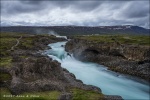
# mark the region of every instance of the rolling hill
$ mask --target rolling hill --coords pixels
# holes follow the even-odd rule
[[[138,26],[125,25],[123,26],[98,26],[94,27],[84,26],[2,26],[1,28],[1,32],[17,32],[22,33],[37,34],[41,34],[45,33],[50,34],[69,35],[89,35],[96,34],[94,35],[101,34],[121,34],[138,35],[150,35],[150,29],[146,29]]]

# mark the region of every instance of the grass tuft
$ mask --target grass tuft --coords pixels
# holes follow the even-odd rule
[[[11,56],[7,56],[9,57],[4,57],[0,58],[0,68],[1,66],[10,67],[11,66],[12,58]]]
[[[75,89],[71,89],[71,91],[73,94],[73,100],[102,100],[104,98],[103,94],[95,92],[96,91],[91,91],[85,90],[74,88]]]

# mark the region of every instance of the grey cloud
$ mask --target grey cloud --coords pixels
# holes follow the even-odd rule
[[[39,11],[47,7],[44,6],[42,4],[41,6],[39,5],[28,5],[28,4],[17,1],[16,2],[12,1],[8,2],[8,1],[2,4],[5,4],[3,5],[2,6],[2,13],[7,14],[13,14],[11,15],[16,14],[25,13]]]
[[[82,11],[89,11],[93,10],[99,6],[102,2],[100,1],[77,1],[79,0],[75,1],[47,1],[31,0],[24,0],[26,1],[21,0],[17,2],[11,1],[8,3],[6,3],[7,8],[3,6],[2,9],[5,8],[5,13],[9,13],[13,14],[22,13],[32,12],[39,11],[46,9],[49,9],[50,10],[54,8],[59,8],[63,9],[68,8],[75,10]],[[10,6],[7,6],[8,5]]]
[[[138,25],[146,27],[148,27],[147,21],[148,23],[149,21],[149,1],[139,1],[135,0],[121,1],[115,1],[109,0],[105,1],[91,0],[84,1],[76,0],[70,1],[72,0],[62,1],[64,0],[57,1],[33,0],[23,0],[13,1],[9,0],[11,1],[2,1],[1,13],[2,19],[4,23],[3,19],[8,20],[13,22],[12,18],[19,19],[19,24],[26,24],[24,25],[31,24],[35,24],[36,26],[37,22],[40,25],[48,25],[53,23],[55,25],[59,25],[63,23],[63,25],[71,24],[78,25],[89,25],[93,26],[102,25],[114,25],[131,24]],[[28,14],[27,18],[23,18],[21,19],[19,15],[23,15],[24,14]],[[39,15],[44,16],[42,21],[40,20],[39,19]],[[33,17],[34,23],[29,23],[32,19]],[[31,19],[30,15],[33,15]],[[64,18],[64,15],[68,15],[66,16]],[[95,16],[96,17],[91,17],[91,16]],[[84,15],[85,13],[86,17]],[[78,20],[73,20],[76,19]],[[64,21],[67,20],[66,22]]]
[[[13,6],[13,10],[9,10],[13,13],[20,13],[33,12],[37,11],[42,10],[43,7],[40,7],[40,8],[36,6],[26,6],[22,5],[18,5],[14,7]]]
[[[82,0],[84,1],[75,0],[71,1],[73,0],[69,0],[65,1],[67,0],[55,1],[39,1],[35,0],[31,1],[20,1],[23,3],[31,5],[35,5],[38,6],[44,2],[47,2],[40,6],[50,6],[57,7],[62,9],[70,7],[69,8],[77,9],[83,11],[89,11],[94,9],[98,7],[102,2],[103,1],[86,1]]]
[[[22,0],[19,2],[26,4],[36,5],[42,3],[44,1],[36,0]]]
[[[77,9],[84,12],[88,11],[88,12],[93,10],[100,6],[103,2],[101,1],[81,1],[79,2],[79,1],[73,4],[72,5],[73,8],[76,9]]]
[[[123,16],[127,18],[137,18],[144,17],[148,16],[150,11],[149,10],[149,4],[148,6],[149,2],[147,1],[139,2],[138,0],[135,4],[135,2],[131,2],[131,4],[129,4],[127,8],[122,11],[122,16]]]

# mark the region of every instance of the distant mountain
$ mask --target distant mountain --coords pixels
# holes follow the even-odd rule
[[[146,29],[138,26],[125,25],[123,26],[98,26],[94,27],[84,26],[8,26],[10,27],[2,26],[1,28],[1,32],[16,32],[23,33],[38,34],[47,33],[52,34],[56,34],[56,33],[60,35],[83,35],[100,34],[122,34],[139,35],[150,35],[150,29]]]

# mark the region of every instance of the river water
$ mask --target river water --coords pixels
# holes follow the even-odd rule
[[[130,100],[132,99],[137,100],[137,99],[140,100],[146,99],[144,100],[149,100],[149,95],[150,91],[148,82],[147,84],[137,81],[133,80],[134,79],[129,78],[125,75],[120,74],[107,70],[107,67],[94,63],[86,62],[82,62],[76,59],[72,56],[67,55],[67,53],[64,48],[64,46],[66,42],[59,42],[50,44],[49,45],[52,49],[46,51],[45,53],[54,60],[56,60],[62,64],[60,65],[64,68],[65,68],[75,75],[77,79],[79,79],[83,81],[83,83],[90,85],[93,85],[98,87],[101,88],[102,92],[103,93],[109,95],[119,95],[123,97],[123,99]]]

